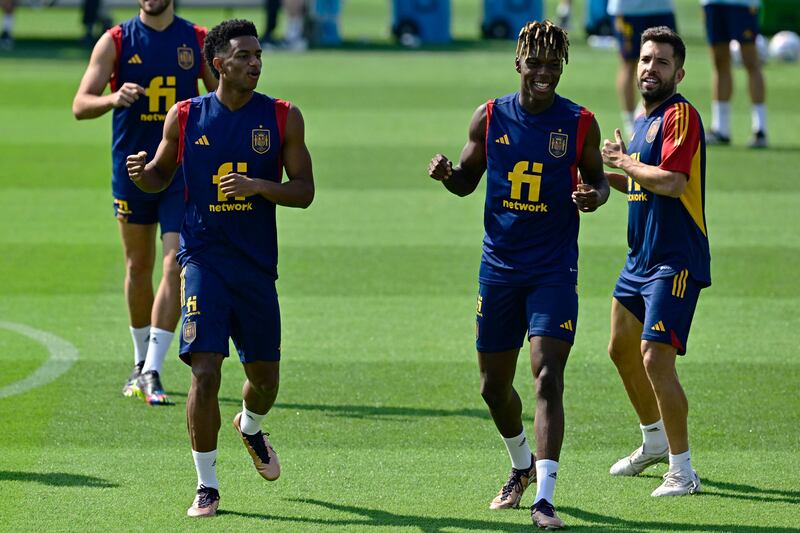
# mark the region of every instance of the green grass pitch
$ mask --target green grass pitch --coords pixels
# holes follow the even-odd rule
[[[0,55],[0,388],[32,378],[50,356],[47,347],[60,338],[77,348],[78,358],[66,375],[20,394],[0,398],[0,531],[364,531],[455,532],[531,530],[529,511],[490,512],[487,505],[507,476],[509,461],[479,395],[473,324],[482,224],[483,187],[463,200],[426,178],[427,160],[439,150],[456,159],[465,139],[471,113],[482,101],[516,90],[512,43],[477,43],[478,0],[455,0],[453,47],[409,52],[393,48],[387,41],[388,3],[375,0],[347,0],[343,29],[349,49],[266,55],[260,90],[294,101],[304,112],[318,187],[316,202],[306,211],[279,208],[280,290],[284,328],[282,389],[266,426],[285,466],[281,480],[268,485],[258,477],[229,422],[239,408],[243,373],[235,358],[224,365],[221,401],[223,420],[219,443],[220,516],[195,523],[183,516],[193,497],[195,477],[183,415],[190,374],[174,355],[166,363],[163,381],[179,405],[154,409],[119,395],[132,358],[122,291],[122,256],[110,199],[110,117],[78,123],[69,108],[89,53],[71,43],[79,37],[79,12],[65,9],[19,10],[17,50]],[[607,467],[639,444],[637,421],[606,351],[611,291],[625,255],[626,204],[618,193],[598,213],[582,216],[579,330],[566,375],[566,433],[556,500],[560,514],[573,531],[788,532],[800,528],[800,365],[798,361],[800,289],[795,270],[800,262],[799,172],[800,166],[800,64],[766,66],[771,150],[747,151],[750,114],[743,71],[737,71],[733,106],[734,146],[708,150],[707,207],[714,285],[702,293],[687,355],[677,365],[690,402],[689,425],[694,461],[705,487],[701,495],[672,499],[651,499],[664,465],[633,479],[610,478]],[[587,48],[578,30],[558,92],[595,110],[605,138],[619,125],[614,52]],[[679,24],[688,44],[687,76],[680,89],[710,122],[710,67],[697,0],[677,0]],[[516,376],[530,435],[534,393],[527,358],[522,355]],[[183,10],[186,17],[209,26],[230,15],[254,17],[261,28],[263,13],[243,10]],[[24,334],[14,323],[51,336]],[[133,12],[118,10],[117,21]]]

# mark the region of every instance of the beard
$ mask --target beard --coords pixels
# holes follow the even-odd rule
[[[656,88],[649,90],[644,90],[642,87],[642,81],[638,79],[637,83],[642,99],[647,103],[653,103],[663,101],[674,93],[677,85],[675,78],[668,80],[663,80]]]
[[[162,0],[161,3],[152,8],[148,9],[146,6],[146,0],[140,0],[139,4],[141,9],[148,15],[153,16],[157,16],[163,13],[171,4],[171,0]]]

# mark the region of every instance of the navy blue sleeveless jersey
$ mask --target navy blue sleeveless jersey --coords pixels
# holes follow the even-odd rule
[[[113,92],[127,82],[133,82],[145,88],[145,93],[128,108],[122,107],[113,110],[112,166],[112,189],[115,198],[128,200],[145,197],[149,194],[139,190],[129,179],[126,167],[126,156],[145,150],[152,159],[162,138],[164,121],[168,111],[175,103],[199,95],[197,78],[202,76],[204,62],[202,48],[206,33],[205,29],[176,16],[171,25],[162,31],[149,28],[137,16],[109,30],[116,48],[116,62],[110,85]],[[182,189],[182,177],[177,176],[171,185],[172,189]]]
[[[227,198],[219,188],[220,177],[232,172],[280,183],[282,176],[281,150],[289,103],[255,92],[246,106],[232,112],[220,102],[215,92],[178,103],[179,137],[179,156],[187,189],[186,215],[181,230],[178,260],[182,266],[190,261],[212,267],[234,260],[246,261],[271,277],[277,278],[277,241],[275,204],[259,195],[247,197]]]
[[[710,256],[704,207],[705,201],[705,144],[703,127],[698,111],[679,94],[675,94],[647,116],[641,115],[635,122],[633,136],[627,150],[631,157],[649,165],[657,166],[663,170],[685,173],[688,178],[686,189],[679,198],[654,194],[628,177],[628,238],[629,252],[622,276],[640,282],[661,278],[672,277],[687,268],[690,276],[703,287],[710,285]]]
[[[520,105],[518,92],[487,102],[486,150],[487,180],[484,219],[485,232],[479,281],[489,284],[516,285],[531,285],[551,281],[558,283],[577,283],[579,213],[570,196],[577,186],[577,163],[580,159],[586,134],[594,115],[585,108],[557,95],[551,107],[542,113],[530,114]]]

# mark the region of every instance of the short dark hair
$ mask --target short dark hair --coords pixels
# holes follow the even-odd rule
[[[658,26],[646,29],[641,36],[640,46],[642,46],[648,41],[669,44],[673,47],[676,66],[678,68],[682,68],[684,64],[686,56],[686,48],[684,43],[680,36],[672,29],[666,26]]]
[[[230,47],[230,40],[242,36],[251,36],[258,38],[257,31],[252,21],[241,19],[232,19],[224,21],[211,29],[206,36],[204,44],[203,53],[207,64],[216,78],[219,79],[219,73],[213,65],[213,58],[221,53],[227,52]]]

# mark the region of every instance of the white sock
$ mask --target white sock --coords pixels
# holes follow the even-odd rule
[[[299,16],[295,16],[293,17],[287,17],[286,26],[286,30],[285,37],[287,41],[295,41],[301,39],[303,35],[303,17]]]
[[[150,330],[150,325],[139,328],[130,327],[130,330],[134,346],[134,355],[135,365],[145,361],[148,347]]]
[[[174,336],[173,332],[154,327],[150,327],[150,338],[144,365],[142,373],[153,370],[161,373],[166,354]]]
[[[532,459],[532,454],[524,429],[523,429],[522,433],[516,437],[508,438],[503,438],[511,460],[513,468],[518,470],[530,468]]]
[[[633,131],[635,118],[634,112],[623,111],[621,114],[623,123],[623,133],[628,140],[633,135]]]
[[[217,449],[210,452],[199,452],[192,450],[193,457],[197,473],[198,483],[197,488],[200,488],[200,485],[217,489],[219,486],[216,475],[216,463]]]
[[[14,19],[14,15],[6,13],[3,19],[3,31],[10,34],[13,29]]]
[[[677,455],[669,454],[669,471],[674,473],[682,471],[685,472],[691,472],[692,469],[690,455],[690,449],[685,452]]]
[[[642,433],[643,438],[644,452],[653,454],[662,452],[668,449],[668,444],[662,420],[659,419],[657,422],[647,425],[640,424],[640,428]]]
[[[726,137],[730,136],[730,102],[712,101],[712,124],[711,129]]]
[[[244,400],[242,403],[243,408],[241,417],[240,418],[240,428],[243,434],[252,435],[258,433],[261,429],[261,424],[263,420],[268,414],[258,414],[247,409]]]
[[[537,484],[537,488],[536,495],[534,499],[534,504],[540,500],[544,499],[553,505],[554,499],[554,492],[559,464],[557,461],[549,460],[536,460]]]
[[[767,129],[766,112],[766,104],[754,104],[752,107],[752,124],[753,132],[756,133],[760,131],[766,133]]]

